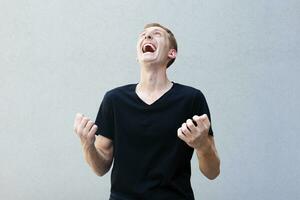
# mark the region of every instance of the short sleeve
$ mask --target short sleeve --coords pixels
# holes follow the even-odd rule
[[[201,91],[200,90],[196,90],[196,91],[193,102],[193,115],[199,115],[207,114],[208,118],[209,118],[210,124],[209,134],[212,136],[214,135],[213,132],[211,118],[209,108],[205,97]]]
[[[96,134],[97,135],[101,135],[108,138],[112,140],[114,139],[114,115],[112,102],[110,98],[109,93],[105,93],[105,94],[100,105],[97,116],[95,122],[95,123],[98,127]]]

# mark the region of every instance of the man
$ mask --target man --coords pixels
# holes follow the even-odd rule
[[[169,80],[166,73],[167,69],[175,60],[177,51],[176,39],[171,31],[162,25],[154,23],[146,25],[137,42],[137,58],[141,67],[139,83],[129,84],[112,89],[104,94],[95,123],[81,114],[76,114],[74,125],[74,130],[80,138],[86,161],[97,175],[102,176],[108,172],[114,160],[111,176],[111,200],[148,200],[168,200],[195,199],[190,183],[191,169],[190,162],[193,152],[196,151],[200,170],[208,179],[214,179],[220,174],[220,162],[214,142],[213,132],[210,123],[210,115],[208,106],[204,96],[201,91],[195,88],[177,83]]]

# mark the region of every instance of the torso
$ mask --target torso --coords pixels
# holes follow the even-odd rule
[[[114,162],[111,175],[111,195],[118,199],[178,199],[194,199],[193,193],[190,182],[191,171],[190,162],[194,150],[177,136],[177,129],[189,118],[196,114],[200,116],[201,112],[194,102],[195,96],[201,92],[194,88],[173,82],[172,87],[150,99],[144,98],[138,95],[135,91],[137,84],[130,84],[113,89],[106,93],[104,102],[108,103],[112,106],[108,108],[114,115],[110,118],[101,114],[96,122],[100,129],[105,130],[105,134],[110,134],[108,137],[112,138],[114,145]],[[103,104],[103,108],[107,108],[107,104]],[[197,100],[197,104],[204,103]]]

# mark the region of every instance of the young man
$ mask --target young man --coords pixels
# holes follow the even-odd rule
[[[195,199],[190,182],[191,170],[190,161],[195,150],[198,158],[200,171],[209,179],[214,179],[220,174],[220,162],[215,145],[212,128],[210,124],[210,112],[205,98],[202,92],[198,89],[169,80],[166,73],[167,69],[175,60],[177,51],[176,39],[170,30],[159,24],[147,24],[137,41],[137,58],[141,67],[139,83],[129,84],[112,89],[105,94],[100,106],[95,122],[79,113],[75,116],[74,130],[80,138],[85,158],[87,162],[97,175],[102,176],[108,172],[114,160],[111,176],[111,200],[166,200]]]

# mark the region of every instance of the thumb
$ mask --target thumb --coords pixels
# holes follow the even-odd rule
[[[78,125],[79,125],[84,115],[80,113],[78,113],[75,115],[74,126],[74,130],[75,132]]]

